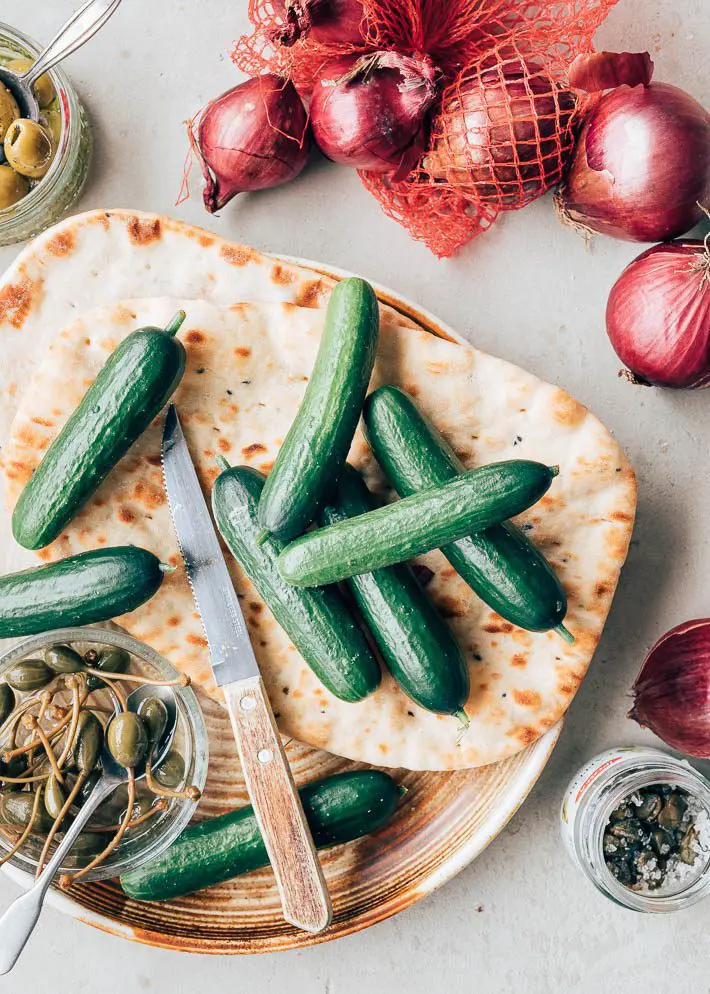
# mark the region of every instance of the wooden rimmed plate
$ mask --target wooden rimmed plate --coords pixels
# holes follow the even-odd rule
[[[186,898],[166,903],[143,903],[128,899],[115,881],[79,886],[68,894],[53,890],[48,903],[82,921],[107,932],[150,945],[195,953],[240,954],[280,951],[327,941],[367,928],[407,908],[449,880],[487,847],[519,808],[546,765],[561,730],[561,722],[529,748],[503,762],[475,770],[451,773],[417,773],[390,771],[408,790],[390,824],[374,835],[320,854],[334,904],[334,920],[327,932],[314,936],[298,931],[283,921],[273,876],[268,868]],[[210,772],[198,815],[210,818],[247,802],[228,718],[219,706],[198,693],[204,710],[210,743]],[[297,783],[303,783],[359,765],[292,741],[286,748]],[[380,299],[435,335],[460,343],[464,340],[434,316],[386,288],[375,285]],[[284,259],[337,279],[351,274],[304,259]],[[28,884],[27,875],[11,867],[5,871],[23,887]]]

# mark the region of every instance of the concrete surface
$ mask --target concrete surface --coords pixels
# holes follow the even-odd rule
[[[632,551],[606,632],[587,681],[574,704],[557,751],[525,807],[487,852],[448,886],[408,912],[365,933],[315,949],[261,958],[193,958],[134,945],[105,936],[48,909],[16,973],[0,982],[0,992],[121,994],[268,990],[298,994],[380,994],[402,986],[413,992],[578,992],[594,994],[613,985],[628,994],[657,989],[710,992],[709,954],[710,902],[677,916],[650,918],[617,909],[598,895],[567,859],[558,836],[557,809],[563,787],[582,761],[611,744],[650,740],[625,718],[630,686],[646,649],[666,629],[685,619],[710,614],[707,573],[710,562],[707,459],[710,397],[643,390],[616,378],[618,363],[605,337],[603,318],[608,289],[637,248],[599,238],[590,251],[574,233],[558,226],[549,198],[504,221],[452,261],[439,262],[382,214],[351,171],[319,161],[291,187],[240,199],[214,220],[204,214],[198,198],[175,209],[186,145],[183,121],[237,79],[227,53],[246,24],[246,0],[126,0],[110,25],[67,65],[92,115],[98,146],[96,162],[80,208],[128,206],[172,213],[267,250],[321,259],[380,280],[436,312],[476,344],[567,388],[600,415],[617,435],[639,472],[639,520]],[[652,49],[659,78],[679,84],[710,106],[710,4],[705,0],[622,0],[598,37],[607,49]],[[0,17],[44,41],[73,9],[76,0],[1,0]],[[1,908],[17,894],[4,879],[0,884]],[[11,249],[0,252],[2,267],[14,257]]]

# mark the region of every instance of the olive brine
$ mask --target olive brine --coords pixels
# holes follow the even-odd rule
[[[88,647],[58,642],[9,666],[0,685],[0,866],[20,853],[36,862],[38,875],[51,854],[53,843],[69,827],[76,812],[89,797],[102,774],[102,753],[105,748],[113,761],[126,769],[126,783],[98,808],[71,850],[67,865],[76,881],[102,864],[122,843],[151,828],[177,799],[199,800],[200,790],[186,782],[186,765],[176,733],[163,756],[156,751],[168,726],[168,711],[164,700],[148,691],[135,712],[128,709],[125,685],[186,686],[189,682],[185,676],[171,682],[144,676],[128,651],[109,644],[95,643]],[[136,766],[146,773],[137,781]]]

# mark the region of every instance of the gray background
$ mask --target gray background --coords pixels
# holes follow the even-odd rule
[[[638,248],[600,238],[589,250],[575,234],[558,226],[549,198],[500,221],[491,232],[450,261],[440,262],[382,214],[351,171],[319,160],[293,185],[235,201],[217,220],[207,217],[198,198],[175,209],[186,145],[183,121],[238,79],[228,57],[232,42],[246,27],[246,0],[127,0],[104,31],[66,64],[93,118],[98,149],[91,179],[79,207],[131,207],[171,213],[266,250],[325,260],[388,284],[441,316],[474,343],[568,389],[604,419],[627,451],[640,476],[639,519],[628,564],[593,667],[572,708],[559,747],[524,808],[483,856],[438,893],[396,918],[359,935],[302,952],[240,959],[193,957],[138,946],[102,934],[48,909],[14,976],[0,981],[0,991],[37,991],[41,994],[154,992],[278,990],[300,994],[379,994],[404,985],[414,992],[590,992],[616,987],[628,994],[651,990],[708,991],[710,902],[673,917],[636,916],[604,901],[568,861],[558,837],[557,808],[566,782],[584,760],[609,745],[653,740],[625,718],[629,688],[647,647],[665,630],[684,619],[710,614],[707,461],[710,397],[639,389],[617,379],[618,363],[603,333],[607,290]],[[659,79],[680,84],[710,106],[710,3],[706,0],[621,0],[597,39],[607,49],[652,50]],[[0,18],[46,41],[79,0],[1,0]],[[0,881],[0,908],[16,895],[14,885]],[[14,249],[0,250],[0,267],[12,261]]]

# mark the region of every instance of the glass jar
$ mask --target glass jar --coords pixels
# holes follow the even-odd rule
[[[595,757],[582,767],[569,784],[561,805],[561,828],[564,841],[573,860],[584,872],[600,892],[621,906],[640,912],[660,913],[676,911],[691,906],[710,894],[710,853],[696,873],[673,888],[664,887],[662,891],[635,891],[622,884],[606,866],[603,849],[603,837],[613,811],[635,792],[658,784],[680,789],[696,800],[710,815],[710,783],[689,763],[656,749],[644,747],[629,747],[609,750]]]
[[[48,73],[57,95],[58,112],[61,116],[61,130],[56,156],[46,176],[34,186],[26,196],[10,207],[0,210],[0,246],[12,244],[32,237],[58,221],[78,198],[86,180],[91,159],[92,145],[91,134],[85,112],[67,76],[59,66]],[[0,21],[0,62],[4,63],[22,56],[36,61],[42,47],[33,40]]]
[[[109,645],[123,649],[131,654],[136,674],[172,681],[179,675],[166,659],[150,647],[121,631],[94,627],[61,629],[26,639],[14,646],[0,658],[0,681],[12,665],[33,655],[41,655],[43,650],[54,644],[70,644],[83,654],[89,648]],[[111,878],[127,873],[160,854],[174,842],[190,821],[198,802],[185,797],[171,799],[166,809],[144,823],[139,830],[132,831],[103,863],[84,877],[87,882]],[[207,776],[208,758],[208,739],[203,715],[194,691],[189,687],[173,687],[177,709],[177,724],[172,748],[178,749],[184,761],[184,782],[203,790]],[[23,848],[10,859],[11,865],[34,874],[43,839],[31,837]],[[0,832],[0,857],[11,848],[8,839]],[[70,864],[62,868],[61,872],[70,874],[78,868]],[[125,787],[118,787],[114,798],[121,808],[119,793]]]

